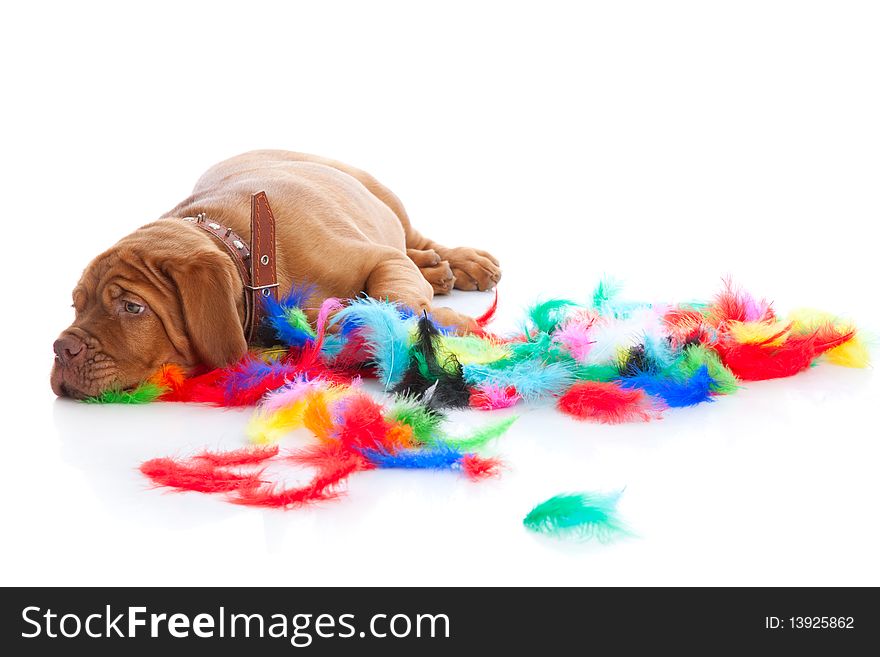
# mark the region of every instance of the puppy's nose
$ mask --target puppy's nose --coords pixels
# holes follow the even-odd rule
[[[65,335],[54,342],[53,348],[56,355],[62,364],[66,366],[74,364],[83,358],[85,354],[85,344],[79,339],[74,336],[69,335]]]

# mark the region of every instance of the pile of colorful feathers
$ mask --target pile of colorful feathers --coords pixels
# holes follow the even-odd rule
[[[204,403],[219,406],[257,406],[246,429],[252,445],[230,452],[204,452],[181,458],[157,458],[143,464],[140,469],[155,485],[222,495],[236,504],[285,508],[336,497],[352,473],[379,468],[416,468],[450,470],[476,480],[499,473],[500,460],[480,453],[511,426],[515,418],[507,415],[463,436],[447,431],[445,411],[461,408],[489,411],[524,404],[550,403],[577,420],[605,423],[644,421],[660,418],[667,409],[695,405],[736,391],[742,382],[791,376],[810,367],[820,358],[847,367],[867,367],[869,357],[865,340],[850,322],[819,311],[797,311],[781,319],[770,305],[728,284],[708,303],[653,304],[621,301],[618,286],[603,280],[586,305],[555,298],[530,307],[521,330],[514,335],[498,336],[486,329],[498,302],[479,320],[480,332],[461,336],[406,308],[368,298],[323,301],[314,324],[308,320],[309,293],[296,289],[279,302],[269,300],[266,311],[279,346],[254,352],[232,367],[187,375],[179,367],[168,365],[133,390],[108,392],[89,401],[139,403],[155,401]],[[266,473],[279,461],[311,469],[315,476],[305,485],[287,486]],[[278,439],[303,427],[316,438],[312,447],[281,453]],[[381,401],[367,392],[362,381],[374,377],[385,392]]]

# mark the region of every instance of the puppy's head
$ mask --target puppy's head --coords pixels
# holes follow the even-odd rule
[[[159,221],[139,229],[96,258],[88,265],[73,292],[74,322],[59,337],[53,346],[56,356],[51,375],[52,388],[56,395],[80,398],[95,395],[110,388],[127,388],[145,379],[163,364],[176,363],[188,368],[200,364],[216,367],[225,366],[239,359],[248,349],[241,325],[241,306],[242,286],[233,262],[213,240],[193,226],[173,219]]]

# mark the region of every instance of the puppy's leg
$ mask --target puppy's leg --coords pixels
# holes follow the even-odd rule
[[[406,248],[410,251],[432,251],[437,253],[441,261],[447,261],[454,277],[454,287],[463,290],[486,290],[495,286],[501,278],[501,271],[498,260],[488,252],[465,247],[447,248],[423,236],[413,228],[411,222],[401,201],[394,193],[369,174],[361,170],[339,163],[331,164],[356,178],[372,193],[395,213],[400,221],[406,235]],[[434,285],[434,281],[427,276],[434,276],[435,272],[428,272],[425,277]],[[445,277],[445,269],[440,275]]]
[[[422,275],[431,285],[435,295],[447,294],[452,290],[455,279],[448,261],[442,260],[435,250],[407,249],[407,255],[419,269]]]
[[[368,276],[365,288],[368,295],[377,299],[398,302],[418,312],[429,311],[439,324],[453,327],[462,332],[474,331],[479,328],[473,319],[448,308],[432,306],[433,289],[416,265],[409,257],[394,249],[383,250],[381,259]]]

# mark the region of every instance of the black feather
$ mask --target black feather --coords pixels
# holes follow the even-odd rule
[[[621,358],[618,364],[618,369],[621,376],[633,376],[644,373],[654,373],[657,368],[648,355],[643,344],[639,344],[629,348],[625,354]]]
[[[429,408],[435,410],[445,408],[463,408],[469,406],[470,390],[463,376],[462,366],[454,355],[449,355],[441,365],[438,355],[438,343],[441,333],[425,313],[419,320],[416,340],[411,348],[409,365],[401,381],[394,389],[393,393],[409,395],[417,398]]]

